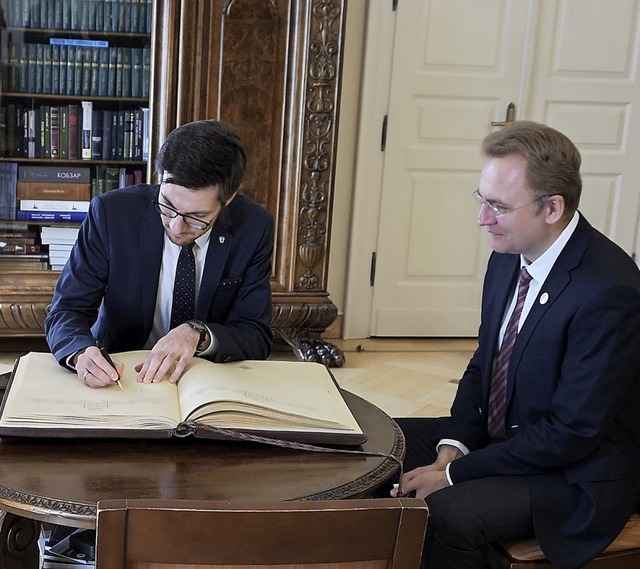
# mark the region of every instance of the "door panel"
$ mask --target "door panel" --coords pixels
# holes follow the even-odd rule
[[[483,138],[492,130],[491,121],[503,121],[508,103],[515,102],[516,118],[544,122],[566,133],[578,145],[583,157],[583,194],[581,210],[591,222],[632,254],[638,237],[640,166],[640,121],[637,115],[640,93],[637,83],[638,49],[638,1],[565,0],[538,2],[499,0],[404,0],[398,4],[389,101],[389,125],[383,172],[377,247],[377,266],[371,313],[371,336],[476,336],[478,324],[482,278],[490,247],[484,231],[476,225],[478,207],[472,197],[483,161],[479,148]]]

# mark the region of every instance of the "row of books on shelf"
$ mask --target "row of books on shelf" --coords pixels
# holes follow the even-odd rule
[[[107,40],[97,40],[50,38],[49,43],[19,43],[9,42],[8,49],[1,49],[0,62],[4,90],[9,92],[74,96],[93,96],[149,98],[151,57],[149,47],[110,46]]]
[[[127,168],[119,166],[102,165],[96,166],[94,176],[89,168],[22,165],[18,168],[15,163],[3,162],[0,165],[0,215],[2,219],[32,222],[82,222],[87,215],[89,202],[92,197],[117,188],[142,183],[144,178],[142,168]]]
[[[1,0],[7,27],[20,27],[40,29],[60,29],[92,31],[139,33],[150,33],[152,16],[152,0]]]
[[[44,105],[33,108],[26,108],[19,105],[11,104],[0,108],[0,156],[31,158],[107,160],[128,161],[144,161],[148,160],[149,144],[149,108],[139,108],[127,110],[93,109],[93,101],[83,101],[80,105],[74,104],[64,106]]]
[[[68,260],[79,231],[79,226],[44,225],[40,226],[26,224],[9,226],[4,229],[0,228],[0,271],[11,270],[62,270]]]

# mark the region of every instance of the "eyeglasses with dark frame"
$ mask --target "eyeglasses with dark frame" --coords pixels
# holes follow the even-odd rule
[[[223,205],[212,220],[208,221],[186,214],[181,213],[172,207],[161,203],[158,201],[154,201],[153,204],[158,212],[165,217],[172,219],[181,216],[185,224],[194,229],[202,231],[207,229],[215,222],[223,208]]]
[[[540,196],[529,202],[512,208],[496,205],[486,200],[480,193],[479,189],[476,189],[473,194],[477,202],[482,206],[486,206],[492,212],[496,219],[501,217],[506,214],[513,212],[526,206],[536,202],[541,202],[552,196],[554,194],[547,194]]]

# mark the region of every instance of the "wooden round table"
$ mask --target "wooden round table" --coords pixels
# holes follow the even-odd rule
[[[130,439],[36,439],[2,438],[0,442],[0,508],[29,520],[89,528],[95,527],[96,505],[100,499],[129,498],[161,498],[244,501],[281,501],[299,499],[338,499],[367,496],[391,477],[398,470],[398,462],[391,458],[346,454],[320,453],[241,442],[192,439],[148,440]],[[362,428],[368,435],[368,442],[355,449],[375,453],[386,453],[402,461],[405,449],[403,435],[396,423],[376,406],[348,392],[343,393]]]

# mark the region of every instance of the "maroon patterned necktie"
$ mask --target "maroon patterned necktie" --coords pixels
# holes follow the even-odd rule
[[[195,302],[196,273],[195,268],[195,259],[193,251],[193,244],[182,247],[177,261],[172,304],[170,329],[174,328],[190,319],[194,318]]]
[[[506,327],[503,340],[498,354],[491,384],[488,413],[488,433],[491,438],[504,438],[506,430],[505,420],[508,367],[518,331],[518,327],[525,299],[527,295],[529,284],[532,278],[523,266],[520,273],[516,305]]]

